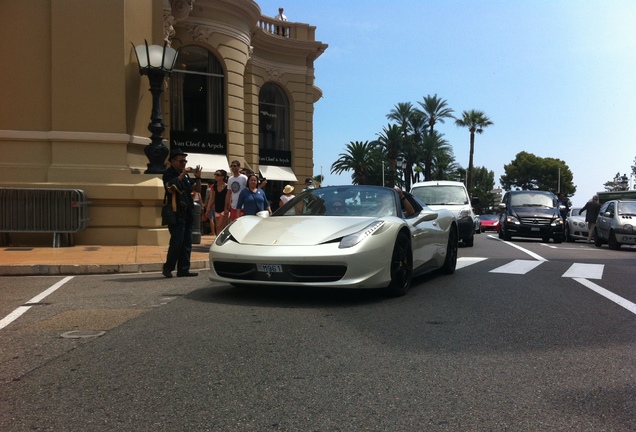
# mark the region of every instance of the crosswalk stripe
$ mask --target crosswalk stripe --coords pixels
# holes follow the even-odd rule
[[[488,258],[474,257],[459,257],[457,261],[456,269],[460,269],[477,263],[485,260]]]
[[[494,269],[489,272],[494,273],[519,274],[525,274],[532,270],[544,262],[545,261],[529,260],[514,260],[514,261]]]
[[[574,278],[597,279],[602,279],[604,265],[600,264],[591,264],[573,263],[569,269],[561,276],[564,277]]]

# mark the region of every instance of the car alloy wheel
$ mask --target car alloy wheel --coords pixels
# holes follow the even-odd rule
[[[390,269],[391,281],[387,288],[387,292],[393,296],[401,296],[405,294],[409,288],[412,279],[413,263],[410,239],[406,233],[400,232],[397,237],[390,264]]]

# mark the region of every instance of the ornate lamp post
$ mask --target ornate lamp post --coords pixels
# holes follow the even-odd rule
[[[172,48],[167,46],[167,41],[163,46],[155,45],[149,45],[145,40],[145,44],[134,47],[136,56],[139,66],[140,75],[147,75],[150,83],[150,90],[153,100],[152,105],[151,120],[148,126],[148,130],[152,133],[151,138],[151,143],[145,147],[144,151],[150,163],[147,164],[146,174],[161,174],[165,169],[165,161],[169,152],[168,148],[163,144],[163,134],[165,127],[163,120],[161,106],[161,95],[163,91],[164,78],[171,75],[177,56],[177,51]]]

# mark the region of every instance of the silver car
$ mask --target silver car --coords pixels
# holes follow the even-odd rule
[[[586,215],[586,211],[583,211],[581,215],[579,215],[580,208],[571,208],[567,215],[565,223],[565,237],[568,242],[573,242],[577,240],[587,240],[588,236],[588,226],[585,220]]]
[[[620,200],[612,200],[604,203],[600,210],[595,229],[595,246],[601,247],[603,243],[608,243],[609,249],[620,249],[622,244],[636,245],[636,230],[634,226],[636,223],[636,201]]]

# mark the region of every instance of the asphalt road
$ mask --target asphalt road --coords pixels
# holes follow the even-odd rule
[[[536,241],[501,242],[495,236],[480,234],[473,248],[460,248],[459,268],[453,276],[430,275],[416,279],[406,297],[386,298],[375,291],[240,289],[208,282],[207,277],[165,279],[159,274],[47,277],[0,278],[0,316],[7,324],[0,330],[0,431],[593,431],[636,431],[636,248],[613,251],[581,243],[546,244]],[[35,297],[58,282],[57,288],[42,299]],[[8,324],[5,317],[21,313]]]

